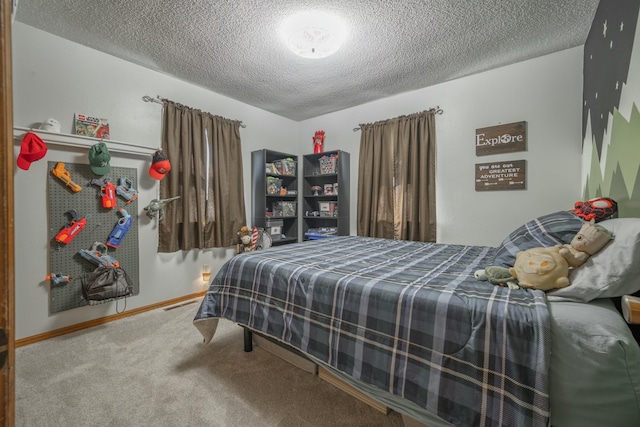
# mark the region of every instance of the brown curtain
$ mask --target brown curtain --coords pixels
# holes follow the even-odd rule
[[[438,110],[433,109],[427,111],[371,124],[360,125],[361,131],[358,183],[357,232],[361,236],[430,242],[436,242],[435,177],[435,115]]]
[[[240,122],[227,119],[181,105],[164,99],[162,139],[162,148],[171,163],[171,169],[160,183],[160,199],[181,196],[178,200],[166,203],[164,219],[159,222],[159,235],[158,252],[234,246],[236,242],[238,229],[246,223],[241,145],[239,128]]]

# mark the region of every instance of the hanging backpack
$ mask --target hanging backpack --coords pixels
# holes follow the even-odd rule
[[[132,294],[133,288],[129,277],[125,270],[120,267],[102,266],[98,266],[87,279],[82,278],[82,290],[83,296],[89,305],[94,305],[111,300],[123,298]]]

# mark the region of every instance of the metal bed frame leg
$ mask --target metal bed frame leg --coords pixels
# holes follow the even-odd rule
[[[247,352],[251,352],[252,350],[252,331],[247,328],[244,328],[244,351]]]

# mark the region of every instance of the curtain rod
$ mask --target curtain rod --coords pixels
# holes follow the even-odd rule
[[[443,114],[443,110],[438,106],[434,107],[436,108],[431,108],[426,111],[432,111],[435,113],[433,114],[439,115]],[[357,127],[353,129],[353,133],[354,132],[361,130],[361,127]],[[391,120],[393,120],[392,118]]]
[[[146,102],[151,102],[159,104],[163,104],[163,98],[158,95],[156,98],[153,98],[149,96],[146,95],[142,97],[142,100]],[[240,127],[245,128],[247,126],[240,121]]]

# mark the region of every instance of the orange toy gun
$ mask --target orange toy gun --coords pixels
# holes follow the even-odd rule
[[[55,240],[60,243],[67,244],[71,242],[86,226],[86,218],[80,218],[75,210],[70,210],[64,213],[69,216],[71,221],[64,226],[56,235]]]
[[[102,207],[110,209],[115,208],[117,203],[116,198],[116,186],[112,183],[105,179],[92,179],[90,182],[91,185],[99,186],[101,189]]]
[[[70,172],[65,168],[65,163],[59,161],[51,172],[54,176],[64,182],[66,186],[70,187],[73,192],[78,192],[82,190],[82,187],[73,181],[70,176]]]

